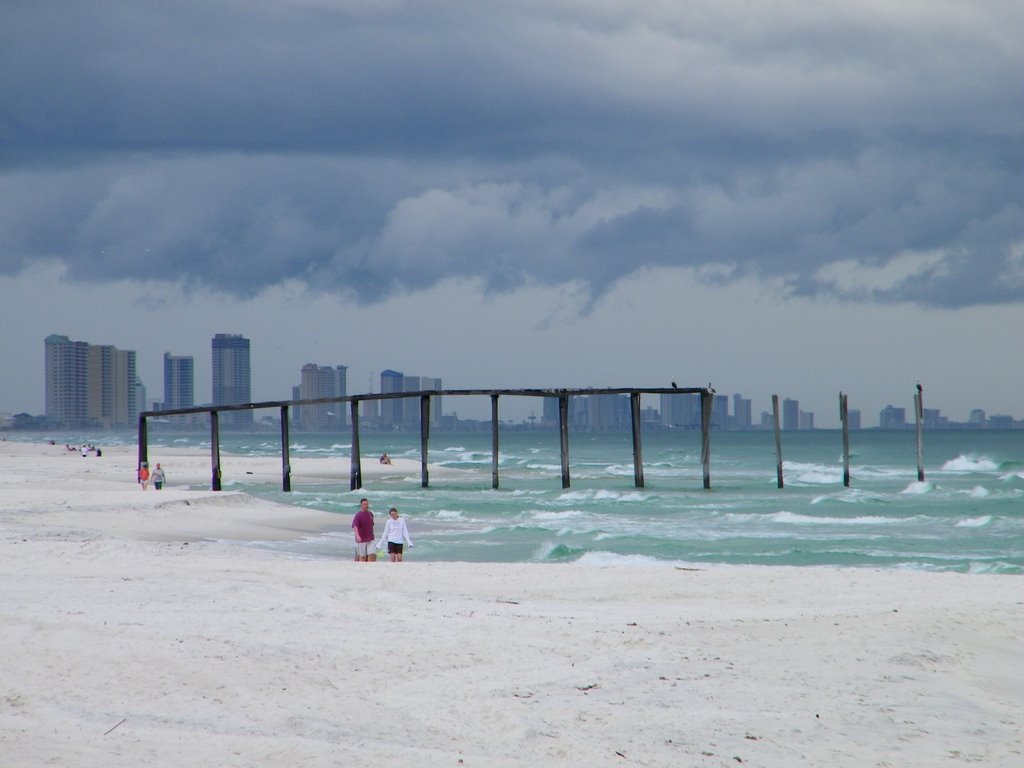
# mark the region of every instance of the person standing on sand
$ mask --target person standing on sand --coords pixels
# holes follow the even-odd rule
[[[363,497],[360,501],[360,508],[353,518],[351,526],[354,531],[355,543],[355,561],[360,562],[376,561],[376,554],[371,552],[374,541],[374,518],[369,506],[369,500]]]
[[[405,519],[400,517],[397,508],[392,507],[389,511],[389,517],[386,523],[382,537],[376,548],[380,550],[386,540],[390,562],[403,562],[403,542],[407,542],[410,548],[414,546],[409,534]]]
[[[140,468],[138,474],[138,480],[141,485],[143,490],[147,489],[150,477],[150,471],[147,464],[143,463]]]
[[[165,481],[165,475],[164,471],[158,462],[151,476],[152,481],[156,490],[161,490]]]

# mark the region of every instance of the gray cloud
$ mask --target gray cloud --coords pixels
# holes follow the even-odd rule
[[[339,2],[330,1],[12,3],[0,7],[0,270],[15,275],[37,259],[62,259],[74,279],[97,281],[162,275],[248,297],[287,278],[372,301],[456,276],[478,278],[493,292],[525,284],[584,281],[595,295],[636,270],[658,265],[705,267],[719,280],[751,275],[780,280],[794,293],[948,307],[1024,300],[1021,272],[1024,108],[1017,89],[1024,58],[1017,35],[1024,17],[1019,3],[903,4],[888,10],[838,2],[798,10],[787,4],[695,3],[594,7],[593,3]],[[830,269],[851,262],[880,270],[910,254],[925,254],[916,270],[872,287],[836,279]]]

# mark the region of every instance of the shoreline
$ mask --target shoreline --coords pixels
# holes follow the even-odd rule
[[[585,765],[816,766],[1013,764],[1021,759],[1024,733],[1024,677],[1019,638],[1024,635],[1024,598],[1015,576],[774,566],[711,566],[694,569],[566,564],[430,562],[358,564],[345,557],[307,559],[237,543],[300,535],[333,516],[250,498],[242,493],[175,489],[174,482],[192,466],[178,455],[164,491],[141,491],[134,482],[134,452],[105,449],[101,459],[0,443],[0,648],[6,657],[0,731],[7,766],[67,765],[82,768],[147,765],[265,766],[348,763],[354,755],[378,765],[483,766]],[[208,469],[199,455],[194,472]]]

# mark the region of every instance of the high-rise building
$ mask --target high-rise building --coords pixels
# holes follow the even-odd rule
[[[46,417],[66,427],[82,427],[88,424],[88,342],[73,342],[66,336],[52,334],[44,340],[45,362]]]
[[[88,362],[88,382],[89,416],[92,423],[107,429],[134,425],[140,410],[136,402],[136,369],[135,350],[120,350],[110,345],[89,345]]]
[[[163,358],[164,393],[163,408],[168,409],[192,408],[195,404],[194,393],[194,358],[190,356],[175,356],[166,351]]]
[[[735,429],[746,430],[752,428],[752,404],[750,399],[743,398],[740,394],[733,394],[733,421],[732,425]]]
[[[728,428],[728,396],[717,394],[713,396],[712,405],[711,422],[709,426],[713,428],[724,429]]]
[[[794,399],[785,398],[782,403],[782,430],[798,430],[800,427],[800,416],[799,401]]]
[[[701,423],[700,404],[700,398],[699,394],[681,393],[679,394],[664,394],[660,396],[660,403],[662,426],[678,428],[699,428]]]
[[[89,427],[109,429],[134,426],[140,410],[137,394],[139,384],[136,374],[135,351],[118,349],[109,345],[91,345],[86,342],[75,342],[64,336],[53,334],[44,340],[45,352],[46,412],[48,417],[66,427]]]
[[[590,429],[600,430],[617,429],[629,423],[629,399],[628,395],[606,394],[600,395],[590,395],[585,398],[587,405],[585,426]]]
[[[898,408],[888,404],[880,413],[879,420],[880,429],[902,429],[906,427],[906,412],[905,408]]]
[[[333,368],[310,363],[302,366],[298,397],[304,400],[337,397],[347,396],[347,366],[339,365]],[[347,402],[302,405],[297,415],[299,428],[306,431],[322,431],[344,426],[347,422]]]
[[[383,425],[390,426],[402,425],[404,418],[404,399],[400,398],[380,400],[380,420]],[[394,370],[388,369],[380,372],[380,394],[386,394],[405,391],[404,380],[404,374]]]
[[[212,398],[214,406],[247,403],[252,401],[251,386],[250,340],[242,335],[217,333],[212,340]],[[221,414],[221,425],[240,427],[252,426],[253,416],[251,409],[242,411],[226,412]]]

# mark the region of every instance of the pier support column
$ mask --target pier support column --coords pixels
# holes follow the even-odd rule
[[[145,416],[140,415],[138,421],[138,448],[137,471],[144,463],[148,463],[148,429],[147,420]]]
[[[701,416],[702,442],[701,459],[703,471],[703,489],[710,489],[711,485],[710,478],[710,431],[714,391],[709,389],[701,390]]]
[[[636,392],[630,394],[632,429],[634,472],[635,487],[642,488],[645,484],[644,480],[642,450],[641,426],[640,393]]]
[[[849,450],[849,436],[848,409],[847,394],[840,392],[840,418],[842,429],[842,437],[844,464],[843,481],[844,487],[850,487]]]
[[[782,448],[781,444],[780,425],[779,399],[777,394],[773,394],[772,398],[774,429],[777,463],[777,488],[784,488]]]
[[[428,451],[429,435],[430,405],[430,395],[422,395],[420,398],[420,420],[421,442],[421,487],[426,488],[429,486]]]
[[[220,458],[219,437],[219,412],[211,409],[210,414],[211,440],[211,454],[212,474],[211,489],[214,491],[221,491],[222,487],[221,483],[222,477]]]
[[[491,394],[491,418],[492,440],[492,489],[497,489],[499,486],[499,414],[498,401],[499,395]]]
[[[280,422],[282,453],[282,490],[285,492],[291,492],[291,484],[290,479],[291,473],[289,447],[290,440],[289,435],[289,407],[283,404],[280,408]]]
[[[562,489],[570,488],[569,465],[569,459],[568,455],[569,449],[568,415],[568,396],[562,395],[559,398],[559,423],[560,441],[561,471]]]
[[[351,430],[350,490],[356,490],[362,488],[361,473],[361,463],[359,439],[359,400],[352,400],[350,406]]]
[[[922,435],[923,413],[923,388],[918,382],[914,400],[916,424],[916,442],[917,464],[917,477],[919,482],[923,482],[925,478],[923,459],[923,444]]]

